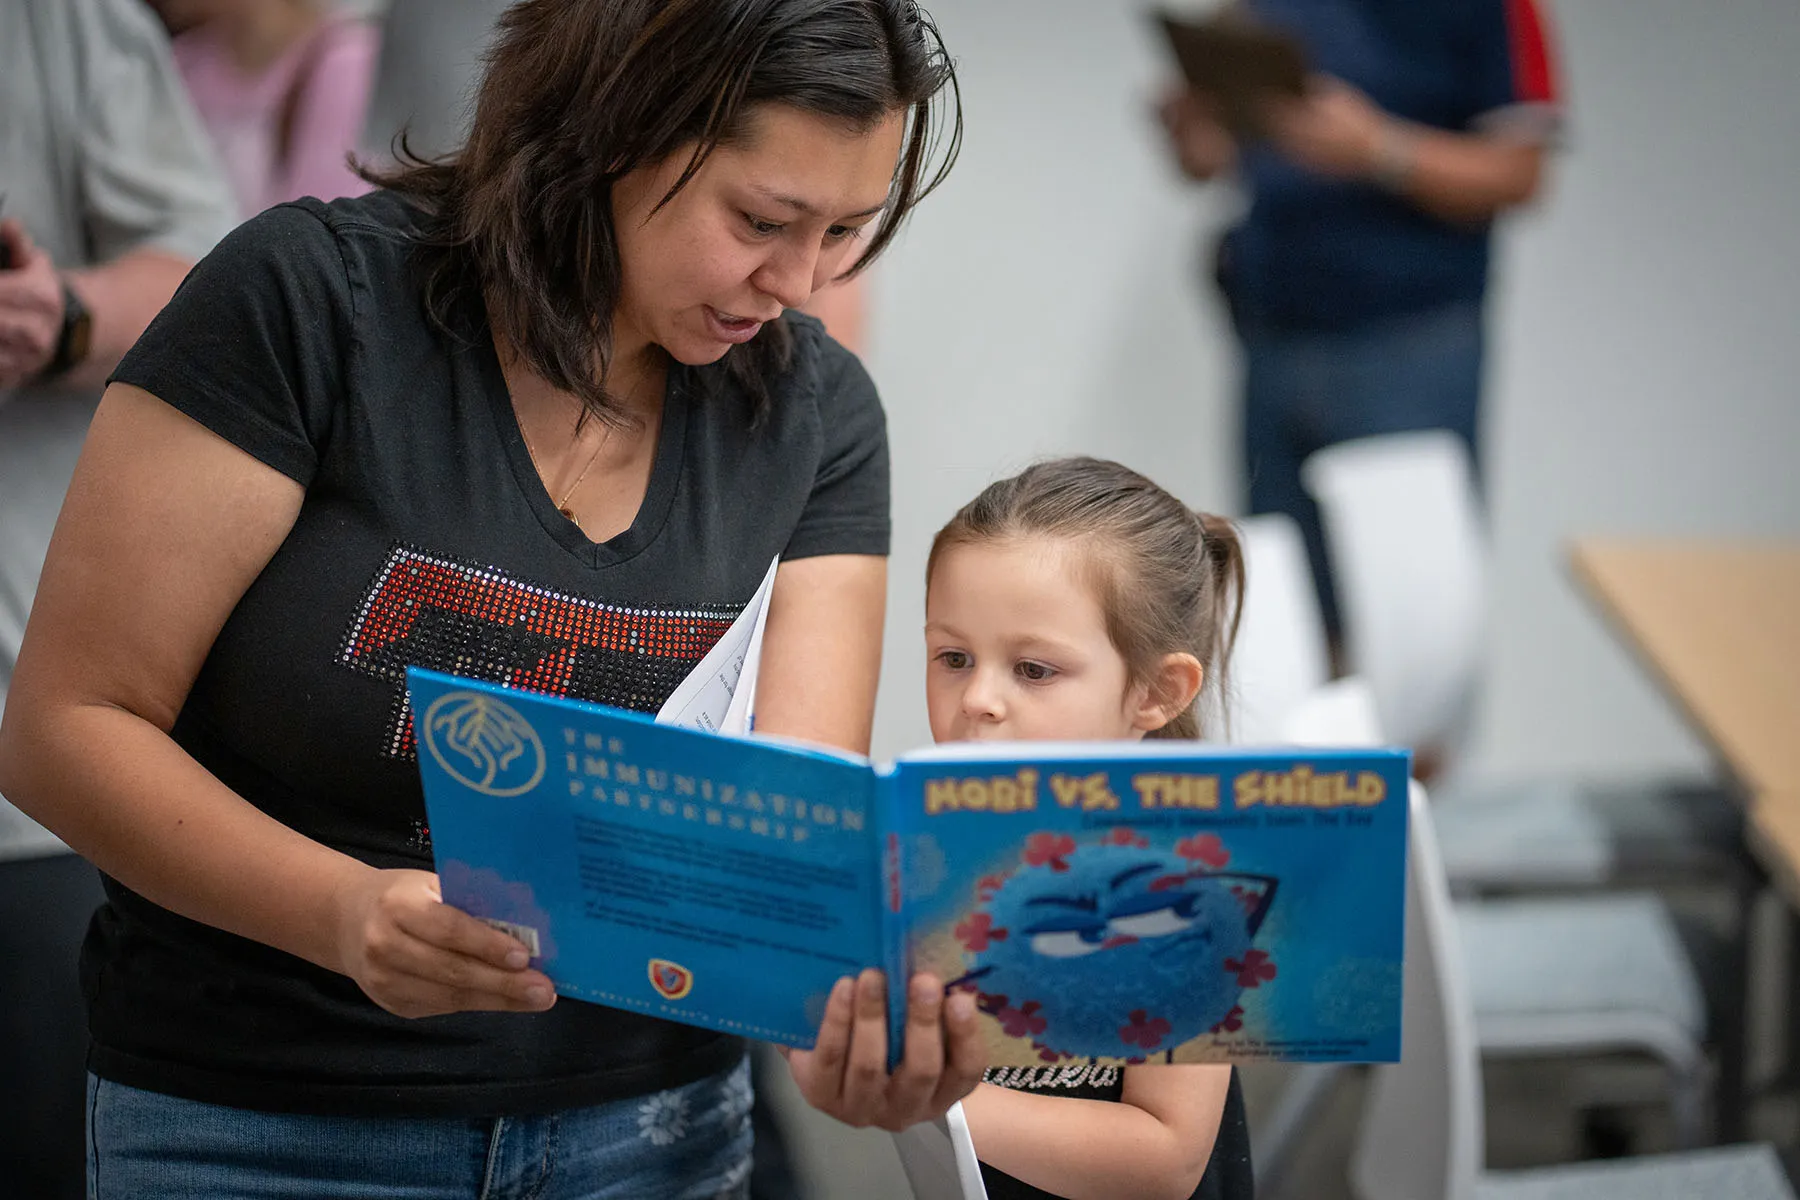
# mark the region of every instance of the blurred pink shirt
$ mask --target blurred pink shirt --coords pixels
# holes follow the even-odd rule
[[[359,144],[379,48],[379,32],[367,22],[332,16],[307,38],[257,75],[245,75],[232,60],[223,42],[203,25],[173,40],[174,58],[228,174],[243,217],[253,215],[275,204],[307,195],[326,200],[365,193],[370,187],[349,169],[344,157]],[[278,162],[278,128],[284,104],[302,68],[310,72],[296,101],[287,162]]]

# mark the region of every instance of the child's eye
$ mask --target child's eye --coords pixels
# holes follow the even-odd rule
[[[970,656],[965,652],[958,650],[942,650],[935,657],[940,664],[951,670],[962,670],[971,665]]]
[[[783,226],[777,223],[767,221],[745,212],[744,219],[754,233],[759,236],[767,237],[781,232]]]
[[[1044,664],[1028,660],[1018,663],[1015,669],[1020,676],[1030,682],[1045,682],[1059,673],[1053,668]]]

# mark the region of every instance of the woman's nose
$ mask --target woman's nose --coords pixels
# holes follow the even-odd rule
[[[785,309],[801,308],[812,296],[815,286],[819,254],[816,247],[809,251],[784,246],[767,259],[752,281],[759,290],[776,299]]]

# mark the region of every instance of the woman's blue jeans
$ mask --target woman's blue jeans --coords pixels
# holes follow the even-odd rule
[[[747,1061],[729,1072],[667,1091],[588,1108],[540,1115],[483,1119],[342,1117],[269,1113],[218,1106],[145,1091],[89,1076],[88,1085],[88,1195],[91,1200],[709,1200],[740,1200],[747,1196],[752,1144],[750,1084]]]

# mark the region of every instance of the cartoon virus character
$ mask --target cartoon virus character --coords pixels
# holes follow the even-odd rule
[[[1225,857],[1209,838],[1208,855],[1165,852],[1111,834],[1104,843],[1076,847],[1067,836],[1038,834],[1028,842],[1019,867],[1002,879],[986,876],[977,890],[978,904],[955,925],[970,968],[954,985],[976,990],[978,1003],[1011,1036],[1029,1036],[1044,1055],[1149,1059],[1241,1016],[1241,994],[1274,978],[1276,965],[1252,943],[1275,896],[1275,878],[1218,870]]]

